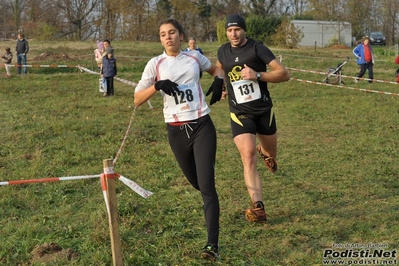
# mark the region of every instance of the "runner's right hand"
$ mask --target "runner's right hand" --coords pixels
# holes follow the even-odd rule
[[[173,96],[180,92],[178,88],[178,84],[169,80],[170,79],[165,79],[167,80],[161,80],[156,82],[154,86],[157,91],[161,90],[165,93],[170,96]]]

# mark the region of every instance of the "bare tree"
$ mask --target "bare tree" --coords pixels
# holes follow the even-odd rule
[[[92,11],[94,11],[97,4],[98,4],[98,0],[57,0],[54,5],[60,9],[59,18],[63,24],[63,28],[62,35],[71,39],[76,40],[84,40],[88,38],[92,32],[91,26],[94,19]]]
[[[345,0],[309,0],[309,3],[312,9],[314,17],[318,20],[323,21],[336,21],[338,24],[331,24],[331,26],[337,33],[337,40],[338,44],[341,44],[341,32],[352,24],[344,22],[351,22],[353,17],[350,6],[353,6],[353,1],[358,1],[356,0],[349,1]]]
[[[290,0],[290,6],[292,11],[292,15],[302,15],[307,9],[308,5],[308,1],[306,0]]]
[[[388,44],[394,44],[395,42],[395,36],[397,29],[398,18],[399,12],[399,2],[396,0],[384,0],[382,6],[380,2],[380,6],[377,8],[379,15],[380,20],[380,24],[381,26],[377,28],[382,31],[385,35],[387,39],[388,40],[386,40]]]
[[[16,31],[17,26],[16,28],[14,21],[14,15],[13,0],[2,0],[2,4],[0,6],[0,39],[4,39],[11,38]]]
[[[188,35],[194,35],[199,39],[208,39],[216,33],[217,24],[224,20],[226,14],[239,13],[245,17],[251,15],[284,17],[299,16],[312,17],[316,20],[338,21],[342,22],[346,21],[351,23],[353,35],[359,38],[371,30],[383,31],[388,36],[388,42],[392,43],[396,40],[399,11],[399,0],[237,0],[201,0],[197,1],[189,0],[0,0],[0,34],[5,34],[4,27],[10,28],[14,32],[21,27],[29,34],[38,36],[48,29],[57,33],[55,38],[62,38],[74,40],[83,40],[91,38],[104,39],[104,38],[130,40],[158,40],[157,29],[160,20],[170,17],[178,19],[184,26]],[[344,24],[338,23],[336,29],[338,37]],[[45,36],[49,36],[48,32]]]

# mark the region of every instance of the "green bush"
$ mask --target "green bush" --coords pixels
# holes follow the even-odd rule
[[[282,18],[280,17],[265,17],[267,18],[256,16],[251,16],[246,19],[247,28],[247,36],[248,36],[256,40],[262,41],[266,44],[271,44],[272,42],[272,37],[282,22]]]
[[[272,39],[273,40],[272,44],[283,47],[290,48],[290,49],[297,48],[304,35],[300,28],[295,26],[295,25],[288,20],[283,20],[281,24],[278,27]]]
[[[267,44],[271,44],[273,42],[272,37],[282,22],[282,18],[278,17],[269,17],[265,18],[258,16],[249,16],[246,20],[247,32],[247,36],[253,39],[257,40],[262,41]],[[225,20],[217,22],[217,30],[218,42],[221,44],[229,41],[226,35],[225,24]]]

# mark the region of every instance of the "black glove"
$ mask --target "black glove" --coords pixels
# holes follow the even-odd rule
[[[223,86],[223,79],[217,76],[214,79],[214,81],[209,89],[206,94],[207,97],[212,91],[212,96],[210,101],[210,105],[212,105],[220,100],[222,96]]]
[[[161,80],[156,82],[154,86],[157,91],[161,90],[165,93],[170,96],[173,96],[180,92],[178,88],[178,84],[169,80],[170,79],[165,79],[167,80]]]

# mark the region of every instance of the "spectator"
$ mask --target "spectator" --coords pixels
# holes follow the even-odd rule
[[[195,50],[201,53],[202,55],[203,53],[203,52],[201,48],[197,46],[196,45],[196,38],[192,37],[190,37],[188,43],[188,47],[184,50],[187,51],[193,51]]]
[[[197,51],[203,54],[203,52],[201,48],[196,45],[196,38],[194,37],[190,37],[188,43],[188,47],[184,50],[187,51]],[[227,93],[223,86],[223,90],[221,99],[226,99]],[[200,73],[200,78],[202,78],[202,70]]]
[[[102,55],[104,52],[104,43],[101,41],[97,41],[97,49],[94,50],[95,60],[98,66],[98,70],[102,69],[101,68],[102,60],[103,59]]]
[[[109,39],[105,39],[103,42],[103,47],[102,58],[104,58],[107,54],[107,50],[108,48],[112,48],[113,49],[111,45],[111,43]]]
[[[360,67],[360,71],[357,75],[357,77],[355,80],[356,84],[358,82],[359,78],[362,78],[366,71],[367,70],[368,71],[369,81],[367,82],[372,83],[373,81],[373,73],[374,57],[372,48],[369,43],[371,42],[367,36],[365,37],[364,37],[361,43],[356,46],[353,50],[353,53],[357,59],[357,63]]]
[[[5,54],[0,57],[3,59],[4,59],[6,74],[7,72],[7,77],[11,77],[10,65],[12,61],[13,55],[10,48],[8,47],[6,47],[5,50]]]
[[[102,43],[103,48],[101,53],[101,57],[97,60],[101,62],[100,65],[100,70],[101,72],[101,67],[103,59],[107,56],[107,50],[108,48],[112,48],[111,43],[109,39],[104,39]],[[107,81],[104,77],[102,81],[102,86],[103,90],[106,90],[107,86]],[[103,96],[106,96],[106,92],[105,91]]]
[[[101,76],[102,78],[106,79],[106,92],[104,92],[103,96],[113,96],[114,94],[114,78],[117,74],[117,71],[116,60],[113,55],[114,51],[113,48],[109,47],[106,51],[106,56],[104,56],[101,67],[101,72],[100,70]]]
[[[190,37],[188,43],[188,47],[183,51],[197,51],[203,55],[203,51],[197,46],[196,45],[196,39],[194,37]],[[200,78],[202,78],[202,70],[200,73]]]
[[[19,33],[18,36],[18,38],[16,46],[16,50],[18,69],[18,74],[21,74],[21,69],[23,65],[24,70],[24,74],[27,74],[27,68],[26,66],[27,62],[27,58],[26,54],[28,53],[29,49],[28,41],[26,40],[24,35],[23,33]]]
[[[395,73],[397,83],[399,83],[399,68],[398,68]],[[399,55],[397,55],[394,62],[395,62],[395,64],[399,65]]]

